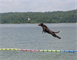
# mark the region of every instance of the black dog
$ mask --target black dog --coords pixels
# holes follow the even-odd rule
[[[52,35],[53,36],[58,38],[61,39],[60,37],[55,34],[55,33],[59,33],[61,31],[54,32],[50,30],[47,26],[42,23],[38,24],[39,27],[40,25],[43,29],[42,33],[45,32],[46,32]]]

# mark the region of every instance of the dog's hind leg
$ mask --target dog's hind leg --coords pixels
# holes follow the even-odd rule
[[[58,38],[61,39],[61,37],[60,37],[56,35],[57,36],[53,36]]]
[[[57,36],[56,37],[60,39],[62,38],[58,36]]]
[[[53,35],[53,36],[58,38],[61,39],[61,37],[57,36],[55,33],[51,35]]]

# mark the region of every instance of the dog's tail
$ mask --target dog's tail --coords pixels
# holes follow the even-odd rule
[[[58,31],[54,33],[59,33],[61,31]]]

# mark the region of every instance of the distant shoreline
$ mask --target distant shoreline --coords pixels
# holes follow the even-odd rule
[[[13,12],[7,13],[1,13],[0,15],[1,15],[0,19],[0,23],[3,24],[23,24],[21,23],[26,24],[28,23],[29,25],[29,23],[32,24],[43,22],[44,23],[75,23],[76,21],[76,10],[72,10],[70,11],[65,11],[67,12],[62,11],[48,12],[43,13],[41,12],[33,12],[19,13],[11,13]]]
[[[1,24],[40,24],[38,23],[0,23]],[[74,24],[72,23],[43,23],[46,24]],[[76,21],[76,23],[77,23],[77,22]]]

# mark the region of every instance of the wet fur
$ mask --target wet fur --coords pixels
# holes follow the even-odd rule
[[[60,37],[55,34],[55,33],[59,33],[59,31],[55,32],[51,31],[47,26],[42,23],[40,23],[39,26],[41,26],[43,29],[42,33],[45,32],[46,32],[52,35],[53,36],[58,38],[61,39]]]

